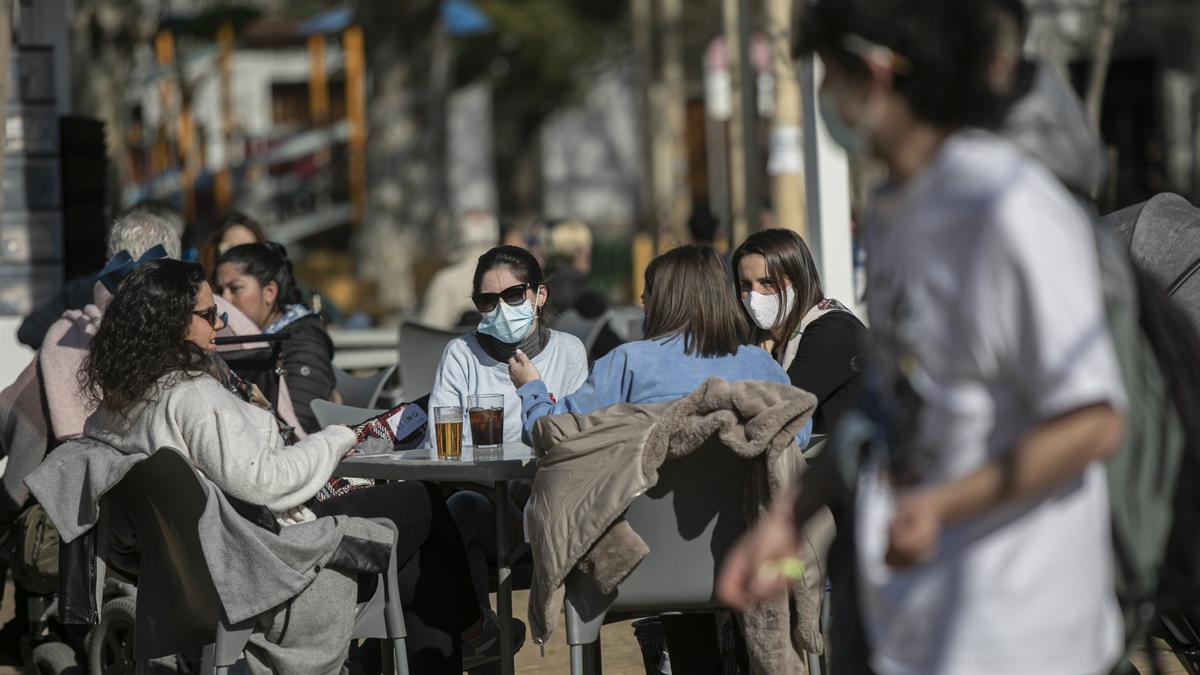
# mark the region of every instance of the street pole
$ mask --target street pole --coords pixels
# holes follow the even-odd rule
[[[776,226],[792,230],[808,240],[804,184],[803,125],[800,90],[791,56],[791,28],[793,24],[793,0],[767,0],[767,36],[775,85],[775,107],[769,145],[770,149],[768,172],[771,177],[772,201]]]
[[[659,0],[661,47],[660,84],[655,88],[657,103],[652,110],[656,115],[654,151],[655,155],[655,197],[659,230],[658,251],[662,253],[688,241],[687,219],[690,208],[690,189],[688,178],[686,88],[683,57],[682,20],[683,0]]]
[[[223,22],[218,31],[218,57],[220,80],[220,107],[222,148],[220,169],[217,175],[214,189],[217,213],[222,216],[228,213],[232,205],[232,180],[231,171],[233,138],[233,117],[231,59],[235,38],[233,26],[228,22]]]
[[[758,224],[759,194],[757,188],[758,168],[757,127],[756,123],[757,109],[755,100],[753,66],[750,57],[747,0],[723,0],[724,33],[728,50],[729,64],[734,92],[729,141],[730,171],[731,242],[734,247],[741,243]]]
[[[352,209],[352,224],[356,227],[361,226],[365,218],[367,198],[366,191],[366,143],[367,135],[365,102],[365,55],[363,30],[358,26],[350,26],[343,32],[342,45],[345,56],[346,98],[346,112],[350,127],[349,150],[349,184]]]
[[[653,128],[654,118],[651,101],[651,92],[654,80],[653,59],[653,0],[630,0],[631,27],[635,57],[635,85],[637,93],[638,143],[639,155],[637,221],[633,238],[631,254],[632,259],[631,292],[634,299],[641,296],[644,271],[653,256],[654,242],[654,233],[657,229],[657,210],[655,205]]]

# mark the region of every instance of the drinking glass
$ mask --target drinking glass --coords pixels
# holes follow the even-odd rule
[[[435,431],[437,450],[439,459],[460,459],[462,454],[463,410],[462,406],[442,406],[434,408]]]
[[[503,444],[504,434],[504,394],[480,394],[468,396],[468,414],[474,447],[480,448],[494,448]]]

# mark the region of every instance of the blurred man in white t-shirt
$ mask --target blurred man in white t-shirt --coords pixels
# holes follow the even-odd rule
[[[1102,460],[1118,449],[1124,391],[1104,316],[1094,241],[1088,217],[1054,177],[1003,139],[975,128],[997,123],[1004,111],[989,81],[998,15],[985,4],[955,0],[819,0],[802,19],[802,48],[819,53],[827,69],[821,92],[822,114],[834,138],[852,153],[870,154],[887,166],[889,178],[873,195],[863,224],[871,331],[870,408],[883,436],[859,457],[854,505],[859,599],[874,670],[883,675],[1002,673],[1088,674],[1108,672],[1122,649],[1121,623],[1112,583],[1108,503]],[[797,496],[776,506],[728,559],[719,587],[723,597],[736,607],[779,590],[786,581],[774,561],[795,554],[798,528],[815,503],[823,502],[831,461],[806,474]]]

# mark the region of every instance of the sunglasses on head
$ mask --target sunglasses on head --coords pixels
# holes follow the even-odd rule
[[[214,305],[202,310],[193,311],[193,315],[198,316],[205,320],[211,326],[215,328],[219,317],[224,323],[225,315],[223,314],[218,317],[218,309],[216,305]]]
[[[521,305],[525,300],[526,291],[537,287],[537,284],[529,283],[524,283],[508,287],[497,293],[476,293],[472,295],[472,299],[478,311],[482,313],[489,313],[497,307],[499,300],[503,300],[507,305],[514,306]]]

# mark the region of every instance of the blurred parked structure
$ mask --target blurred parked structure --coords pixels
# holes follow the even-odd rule
[[[1101,133],[1109,147],[1110,168],[1109,183],[1101,199],[1103,207],[1114,208],[1145,200],[1153,194],[1167,190],[1179,192],[1194,201],[1200,194],[1200,88],[1200,54],[1193,47],[1200,35],[1200,1],[1185,0],[1027,0],[1033,14],[1025,49],[1056,64],[1084,96],[1088,92],[1098,39],[1110,27],[1113,37],[1106,80],[1099,108]]]

